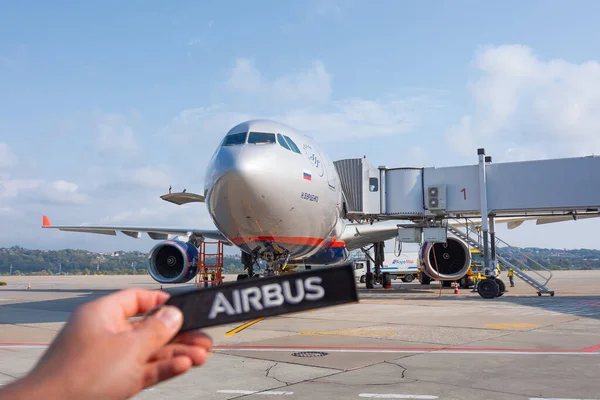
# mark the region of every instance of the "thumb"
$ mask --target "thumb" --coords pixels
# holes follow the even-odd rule
[[[141,323],[135,331],[143,350],[143,355],[148,357],[166,344],[176,335],[183,323],[183,315],[177,307],[171,306],[164,306],[153,315]]]

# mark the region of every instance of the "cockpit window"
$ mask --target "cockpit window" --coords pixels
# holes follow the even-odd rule
[[[287,142],[293,151],[299,154],[301,154],[300,150],[299,149],[295,143],[287,136],[285,136],[285,138],[287,141]]]
[[[278,141],[280,145],[288,150],[292,150],[291,149],[288,144],[280,133],[278,133],[277,136]]]
[[[241,145],[245,143],[247,134],[248,133],[245,132],[241,133],[237,133],[226,136],[223,142],[222,146],[224,146]]]
[[[249,136],[248,143],[256,144],[269,143],[274,143],[276,142],[275,135],[274,133],[254,132],[250,132]]]

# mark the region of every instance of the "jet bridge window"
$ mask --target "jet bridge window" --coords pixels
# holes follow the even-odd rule
[[[259,144],[274,143],[276,142],[275,135],[274,133],[254,132],[250,132],[249,136],[248,143],[255,144]]]
[[[297,146],[292,140],[289,136],[284,136],[287,142],[292,150],[293,151],[299,154],[302,154]]]
[[[222,146],[224,146],[241,145],[245,143],[247,134],[248,133],[245,132],[241,133],[237,133],[226,136],[223,142]]]
[[[280,145],[288,150],[292,151],[288,144],[280,133],[277,134],[277,139]]]
[[[378,191],[378,178],[370,178],[369,181],[369,188],[371,192],[375,192]]]

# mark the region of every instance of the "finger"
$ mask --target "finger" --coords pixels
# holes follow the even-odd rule
[[[178,343],[185,344],[193,346],[205,348],[207,351],[211,349],[213,345],[213,342],[211,337],[205,333],[197,330],[198,331],[192,331],[184,332],[179,334],[173,339],[173,343]]]
[[[170,359],[180,356],[187,356],[195,367],[204,364],[207,359],[207,350],[203,348],[181,344],[176,344],[172,343],[163,347],[153,354],[148,361],[151,362]]]
[[[170,296],[167,292],[155,290],[135,289],[125,289],[111,294],[94,301],[90,305],[102,308],[103,312],[107,312],[107,310],[112,310],[124,319],[147,311],[157,306],[165,303]]]
[[[177,333],[183,323],[183,315],[177,307],[171,306],[164,306],[154,314],[148,318],[140,322],[139,325],[131,332],[135,337],[135,341],[140,347],[139,355],[144,362],[154,353],[170,341]]]
[[[157,361],[146,366],[144,373],[144,388],[151,386],[177,376],[188,371],[192,366],[191,360],[186,356],[178,356],[171,359]]]

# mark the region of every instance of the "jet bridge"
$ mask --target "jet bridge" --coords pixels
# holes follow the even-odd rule
[[[375,167],[369,164],[365,158],[340,160],[334,163],[340,176],[348,220],[398,220],[411,221],[412,225],[398,225],[405,228],[415,227],[416,233],[411,240],[409,235],[403,235],[405,241],[445,241],[447,230],[484,252],[484,273],[487,278],[494,278],[496,269],[496,238],[494,232],[494,217],[539,217],[543,223],[544,219],[556,221],[600,216],[600,157],[593,156],[517,162],[493,163],[491,156],[485,156],[485,149],[477,149],[479,163],[472,165],[445,167],[401,168]],[[555,294],[546,286],[550,278],[537,280],[504,257],[503,264],[512,267],[517,276],[538,290],[538,294],[546,293]],[[482,293],[480,284],[480,294],[484,297],[494,297],[503,293],[503,283],[499,282],[497,287],[488,288],[489,293]],[[477,224],[471,222],[470,218],[481,218],[477,225],[481,232],[476,242],[467,230]],[[424,228],[443,230],[444,232],[423,237]],[[449,221],[460,221],[467,229],[466,233],[462,231]]]

